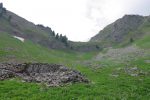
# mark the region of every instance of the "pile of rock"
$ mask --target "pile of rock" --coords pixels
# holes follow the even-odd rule
[[[115,69],[112,73],[111,75],[110,73],[110,76],[117,77],[121,75],[122,74],[124,74],[135,77],[142,76],[149,76],[150,74],[150,72],[149,71],[145,71],[140,68],[136,66],[135,67],[131,67],[125,66],[127,67],[119,68]]]
[[[125,73],[126,73],[131,76],[144,76],[150,74],[148,72],[144,71],[137,67],[125,67],[124,69]]]
[[[87,83],[88,81],[81,73],[75,70],[70,69],[62,65],[53,64],[41,63],[24,63],[20,64],[8,63],[2,63],[4,64],[0,64],[0,80],[4,80],[8,78],[16,77],[20,77],[22,79],[27,82],[33,82],[44,83],[48,85],[49,86],[59,86],[70,83],[82,82]]]
[[[149,51],[149,49],[145,50],[147,49],[142,49],[136,46],[137,45],[134,45],[130,46],[122,48],[112,49],[114,48],[109,48],[107,52],[105,53],[101,53],[96,56],[95,60],[98,61],[107,60],[105,59],[109,60],[108,59],[114,62],[119,63],[125,63],[125,64],[131,61],[134,61],[140,58],[145,58],[150,56]]]

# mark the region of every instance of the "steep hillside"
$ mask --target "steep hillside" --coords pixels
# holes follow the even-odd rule
[[[45,62],[61,64],[70,64],[72,62],[77,63],[75,62],[79,60],[81,61],[87,59],[91,59],[95,54],[96,56],[96,52],[91,52],[87,53],[81,52],[76,52],[68,50],[57,50],[49,49],[45,47],[38,44],[36,44],[30,41],[31,40],[26,40],[22,41],[14,37],[10,34],[2,32],[0,32],[0,62],[34,62]]]
[[[119,19],[113,23],[107,26],[96,35],[97,36],[92,37],[90,41],[93,42],[98,42],[103,45],[108,46],[115,46],[119,44],[120,45],[126,45],[134,41],[138,40],[138,39],[146,34],[150,34],[149,31],[146,32],[143,30],[147,30],[145,28],[149,27],[150,23],[150,17],[145,17],[137,15],[125,15],[123,18]]]
[[[52,49],[54,49],[61,50],[59,49],[67,50],[84,51],[91,51],[100,50],[94,45],[96,44],[89,44],[91,45],[80,43],[81,42],[76,42],[68,41],[68,38],[66,36],[62,36],[62,34],[55,33],[50,27],[46,27],[40,24],[36,25],[34,23],[30,22],[27,20],[17,15],[10,11],[6,10],[7,9],[3,7],[3,4],[1,4],[0,11],[1,9],[0,24],[0,31],[3,32],[11,34],[13,36],[17,36],[23,38],[27,40],[29,40],[36,44],[38,44],[45,47]],[[79,43],[80,45],[78,49],[75,45],[76,44]],[[71,49],[74,48],[76,49]]]
[[[66,47],[66,46],[63,42],[59,41],[55,38],[55,34],[54,31],[51,30],[51,28],[42,26],[43,25],[35,25],[34,23],[30,22],[23,18],[22,18],[15,14],[9,11],[5,10],[5,13],[2,13],[2,16],[0,18],[0,31],[6,32],[12,35],[17,36],[24,38],[28,40],[30,40],[35,43],[39,44],[43,46],[45,46],[49,48],[60,49],[65,49]],[[5,8],[2,5],[1,9]]]

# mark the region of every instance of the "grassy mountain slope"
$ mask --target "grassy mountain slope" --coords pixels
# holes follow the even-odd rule
[[[65,63],[69,61],[67,60],[76,60],[80,58],[83,59],[82,57],[87,56],[87,60],[88,58],[88,54],[89,54],[89,59],[91,54],[92,56],[92,53],[87,53],[80,53],[80,57],[78,54],[78,52],[69,51],[55,50],[49,49],[45,47],[34,43],[28,40],[25,40],[25,42],[21,42],[21,41],[15,38],[11,35],[7,33],[1,32],[0,33],[0,62],[6,62],[4,61],[11,62],[43,62],[61,63]]]
[[[105,48],[100,52],[95,51],[89,52],[80,52],[68,50],[55,50],[49,49],[44,45],[39,44],[39,40],[45,39],[49,36],[41,28],[35,29],[40,26],[36,26],[31,23],[29,25],[21,27],[23,22],[20,23],[20,25],[18,20],[13,23],[18,23],[17,25],[11,25],[5,18],[0,18],[0,62],[39,62],[52,63],[63,64],[74,69],[76,69],[83,73],[91,82],[87,84],[78,83],[61,87],[48,87],[43,84],[30,83],[22,82],[19,78],[4,80],[6,81],[0,81],[0,100],[42,100],[40,99],[49,100],[110,100],[148,100],[150,97],[150,55],[149,57],[150,51],[150,25],[148,21],[149,17],[144,18],[144,22],[140,28],[131,32],[127,36],[124,32],[124,38],[119,41],[123,41],[121,45],[119,45],[116,42],[112,44],[108,41],[109,46],[115,45],[116,48]],[[90,45],[97,47],[102,43],[107,43],[105,41],[99,43],[99,42],[81,43],[73,43],[73,50],[84,45],[87,49],[89,44]],[[23,42],[13,37],[15,35],[25,38],[25,41]],[[132,35],[136,37],[133,42],[128,44],[128,40]],[[137,35],[137,38],[134,32],[144,33],[144,35]],[[32,38],[30,39],[25,37],[21,34],[30,34],[28,37]],[[127,47],[121,47],[125,43]],[[143,19],[143,17],[139,17],[140,20]],[[114,38],[108,38],[110,39],[114,40]],[[20,20],[23,21],[23,19]]]
[[[66,36],[58,35],[58,38],[57,35],[51,28],[40,25],[41,24],[35,25],[34,23],[30,22],[23,18],[11,12],[6,10],[3,6],[1,6],[0,9],[1,11],[6,13],[0,13],[1,14],[0,19],[0,31],[2,31],[12,35],[15,36],[23,37],[24,38],[42,46],[44,46],[51,49],[57,49],[57,50],[61,49],[65,50],[63,49],[70,50],[68,49],[74,50],[71,48],[75,48],[76,51],[87,51],[100,50],[94,45],[96,44],[91,44],[91,45],[79,43],[79,44],[83,44],[79,46],[79,49],[75,46],[76,42],[68,41]],[[66,39],[64,42],[64,38]],[[5,9],[5,11],[3,10]]]
[[[38,25],[36,25],[30,22],[23,18],[22,18],[15,14],[9,11],[5,11],[7,12],[1,16],[0,19],[0,31],[6,32],[12,35],[13,35],[17,36],[22,37],[35,43],[49,48],[60,49],[64,49],[66,48],[65,44],[60,41],[57,40],[53,34],[53,30],[52,32],[51,28]]]
[[[148,32],[146,32],[146,28],[148,28],[150,23],[150,17],[145,17],[137,15],[125,15],[123,18],[119,19],[113,23],[104,28],[103,30],[99,32],[96,36],[92,37],[90,41],[93,42],[98,42],[103,45],[107,46],[126,45],[130,44],[133,41],[135,41],[139,39],[146,34],[150,34],[148,30]]]
[[[128,64],[114,62],[108,59],[109,57],[102,60],[95,60],[95,57],[97,57],[98,52],[84,53],[79,52],[65,51],[51,50],[46,48],[27,40],[24,42],[19,41],[21,40],[16,39],[11,35],[6,33],[0,32],[0,62],[22,62],[26,61],[33,62],[39,62],[56,63],[63,64],[78,70],[82,72],[92,82],[88,84],[81,84],[79,83],[62,87],[47,87],[43,84],[27,83],[22,82],[20,79],[15,79],[0,81],[0,99],[4,99],[19,100],[21,99],[26,100],[38,100],[42,99],[47,100],[51,99],[52,100],[64,100],[77,99],[81,100],[94,99],[98,100],[100,99],[104,100],[106,99],[110,100],[117,99],[133,100],[134,99],[147,100],[150,96],[149,92],[150,87],[149,86],[150,82],[149,73],[149,67],[150,65],[149,60],[149,56],[146,58],[142,58],[138,56],[137,60],[132,60],[128,61]],[[147,36],[136,42],[136,45],[141,48],[145,47],[145,49],[149,49]],[[130,73],[126,72],[126,67]],[[86,65],[91,61],[90,65]],[[95,64],[100,64],[96,67]],[[132,70],[137,68],[139,70]],[[131,76],[136,75],[138,76]]]

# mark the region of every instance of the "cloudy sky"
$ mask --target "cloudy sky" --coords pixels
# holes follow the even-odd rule
[[[36,24],[43,24],[43,25],[51,27],[56,32],[67,36],[70,40],[77,41],[86,41],[96,34],[107,25],[113,22],[117,19],[122,17],[123,15],[128,14],[129,14],[150,15],[150,0],[0,0],[0,2],[3,2],[5,7],[9,10],[15,13]]]

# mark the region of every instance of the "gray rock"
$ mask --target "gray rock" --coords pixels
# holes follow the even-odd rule
[[[86,83],[89,82],[81,73],[75,70],[70,69],[62,65],[53,64],[43,63],[24,63],[20,64],[8,63],[2,63],[4,64],[0,64],[0,80],[2,80],[13,77],[19,77],[23,79],[24,81],[29,82],[45,83],[46,84],[49,86],[59,86],[70,83],[82,82]]]
[[[14,77],[13,72],[3,69],[0,69],[0,80],[2,80],[13,77],[13,75]]]

